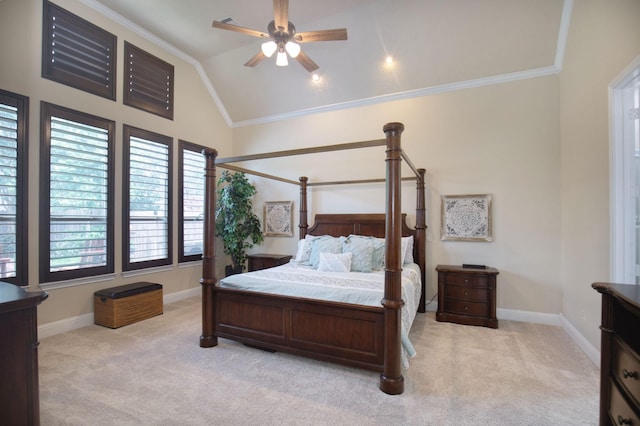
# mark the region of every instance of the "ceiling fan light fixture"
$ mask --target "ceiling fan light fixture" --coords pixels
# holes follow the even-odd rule
[[[285,48],[287,52],[292,58],[296,58],[299,54],[301,49],[299,44],[289,41],[285,44]]]
[[[283,51],[279,51],[277,55],[276,61],[276,65],[279,66],[286,66],[288,65],[287,54]]]
[[[273,41],[269,41],[262,44],[261,47],[262,52],[266,57],[270,57],[274,54],[277,49],[277,44]]]

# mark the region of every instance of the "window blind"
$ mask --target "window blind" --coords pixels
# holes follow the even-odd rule
[[[17,158],[18,152],[18,111],[16,107],[0,103],[0,279],[16,277],[16,261],[17,249],[16,245],[17,231],[17,188],[18,162]]]
[[[204,157],[201,153],[186,149],[183,150],[182,174],[183,182],[182,188],[183,194],[183,248],[185,256],[200,256],[203,252],[204,200],[205,185],[204,176],[204,170],[205,162]]]
[[[108,175],[109,154],[108,141],[109,137],[107,129],[92,126],[56,117],[51,117],[50,164],[50,195],[49,199],[50,217],[50,272],[105,266],[107,262]]]
[[[170,154],[168,145],[148,140],[130,135],[129,142],[129,263],[166,259],[169,255],[169,158]]]

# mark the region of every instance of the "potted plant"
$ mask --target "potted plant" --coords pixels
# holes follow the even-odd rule
[[[232,264],[225,267],[226,276],[243,272],[247,258],[246,250],[263,241],[262,229],[259,218],[254,214],[252,202],[256,189],[242,172],[232,173],[225,169],[217,182],[217,203],[215,215],[216,227],[216,236],[221,237],[224,245],[224,252],[231,257]]]

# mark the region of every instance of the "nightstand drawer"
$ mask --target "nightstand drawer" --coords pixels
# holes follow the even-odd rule
[[[613,340],[613,346],[612,373],[617,377],[618,381],[626,390],[628,394],[634,401],[637,406],[640,406],[640,360],[635,352],[619,338],[615,337]]]
[[[627,402],[622,395],[616,384],[612,381],[610,384],[611,393],[609,403],[609,416],[611,420],[611,424],[620,425],[640,425],[640,417],[637,416],[631,406]]]
[[[463,286],[469,288],[473,287],[486,288],[488,284],[488,278],[485,276],[476,276],[468,274],[446,274],[445,284]]]
[[[461,286],[455,286],[452,285],[445,287],[444,291],[445,295],[445,298],[450,298],[463,300],[467,301],[488,302],[488,294],[485,288],[473,288]]]
[[[484,317],[488,317],[489,313],[489,308],[487,303],[472,302],[468,301],[464,301],[453,299],[445,299],[445,305],[444,309],[448,312],[454,314],[459,314],[473,316]]]

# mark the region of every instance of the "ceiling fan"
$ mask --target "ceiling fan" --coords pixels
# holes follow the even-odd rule
[[[302,32],[296,32],[296,28],[288,19],[289,0],[273,0],[274,18],[267,26],[267,33],[227,23],[230,19],[219,21],[213,21],[212,26],[216,28],[234,31],[265,39],[272,39],[263,43],[259,52],[247,61],[244,65],[253,68],[266,58],[270,57],[277,52],[276,65],[281,66],[288,66],[287,54],[298,61],[308,72],[312,72],[320,67],[312,59],[301,50],[299,43],[304,43],[322,41],[347,40],[347,30],[343,28]]]

